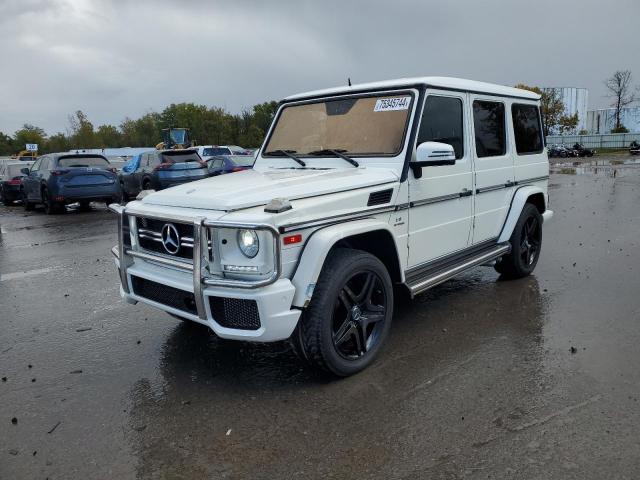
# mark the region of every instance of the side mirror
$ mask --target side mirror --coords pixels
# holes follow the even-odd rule
[[[430,141],[421,143],[416,150],[416,160],[409,163],[409,165],[412,169],[415,178],[422,178],[422,167],[435,166],[454,165],[456,160],[454,148],[451,145],[443,143]]]
[[[29,175],[30,171],[30,169],[25,167],[20,170],[24,175]]]

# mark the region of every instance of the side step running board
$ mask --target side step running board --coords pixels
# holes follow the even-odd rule
[[[422,277],[412,279],[406,284],[410,291],[412,297],[447,280],[468,269],[485,264],[502,256],[510,252],[510,243],[503,244],[495,245],[472,256],[465,256],[458,261],[436,270],[428,272]]]

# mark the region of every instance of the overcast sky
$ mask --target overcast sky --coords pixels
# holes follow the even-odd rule
[[[616,69],[630,69],[640,85],[640,0],[400,0],[336,1],[268,0],[0,0],[0,131],[11,134],[25,122],[41,126],[50,134],[67,129],[69,113],[82,109],[96,126],[105,123],[119,124],[125,117],[135,118],[151,110],[161,110],[171,102],[191,102],[220,106],[234,113],[254,104],[304,91],[344,84],[349,76],[354,83],[410,76],[433,75],[455,76],[510,85],[520,82],[541,86],[576,86],[589,88],[589,109],[607,106],[603,81]]]

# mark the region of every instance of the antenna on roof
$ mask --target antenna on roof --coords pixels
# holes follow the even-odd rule
[[[349,76],[348,79],[348,86],[349,86],[353,85],[351,84],[351,80]]]

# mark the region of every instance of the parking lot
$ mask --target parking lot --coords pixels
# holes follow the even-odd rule
[[[27,213],[20,206],[0,207],[0,413],[0,479],[27,478],[464,478],[573,479],[636,478],[640,467],[640,362],[639,237],[640,168],[636,165],[586,164],[581,166],[555,166],[550,180],[551,209],[555,211],[554,221],[544,228],[543,253],[534,275],[518,281],[500,281],[492,268],[482,267],[417,297],[413,302],[399,299],[390,338],[376,364],[354,377],[335,381],[303,369],[287,343],[256,345],[219,341],[204,328],[188,325],[143,304],[132,307],[121,302],[110,249],[116,242],[115,220],[102,204],[87,213],[70,208],[66,214],[47,216],[39,209]]]

